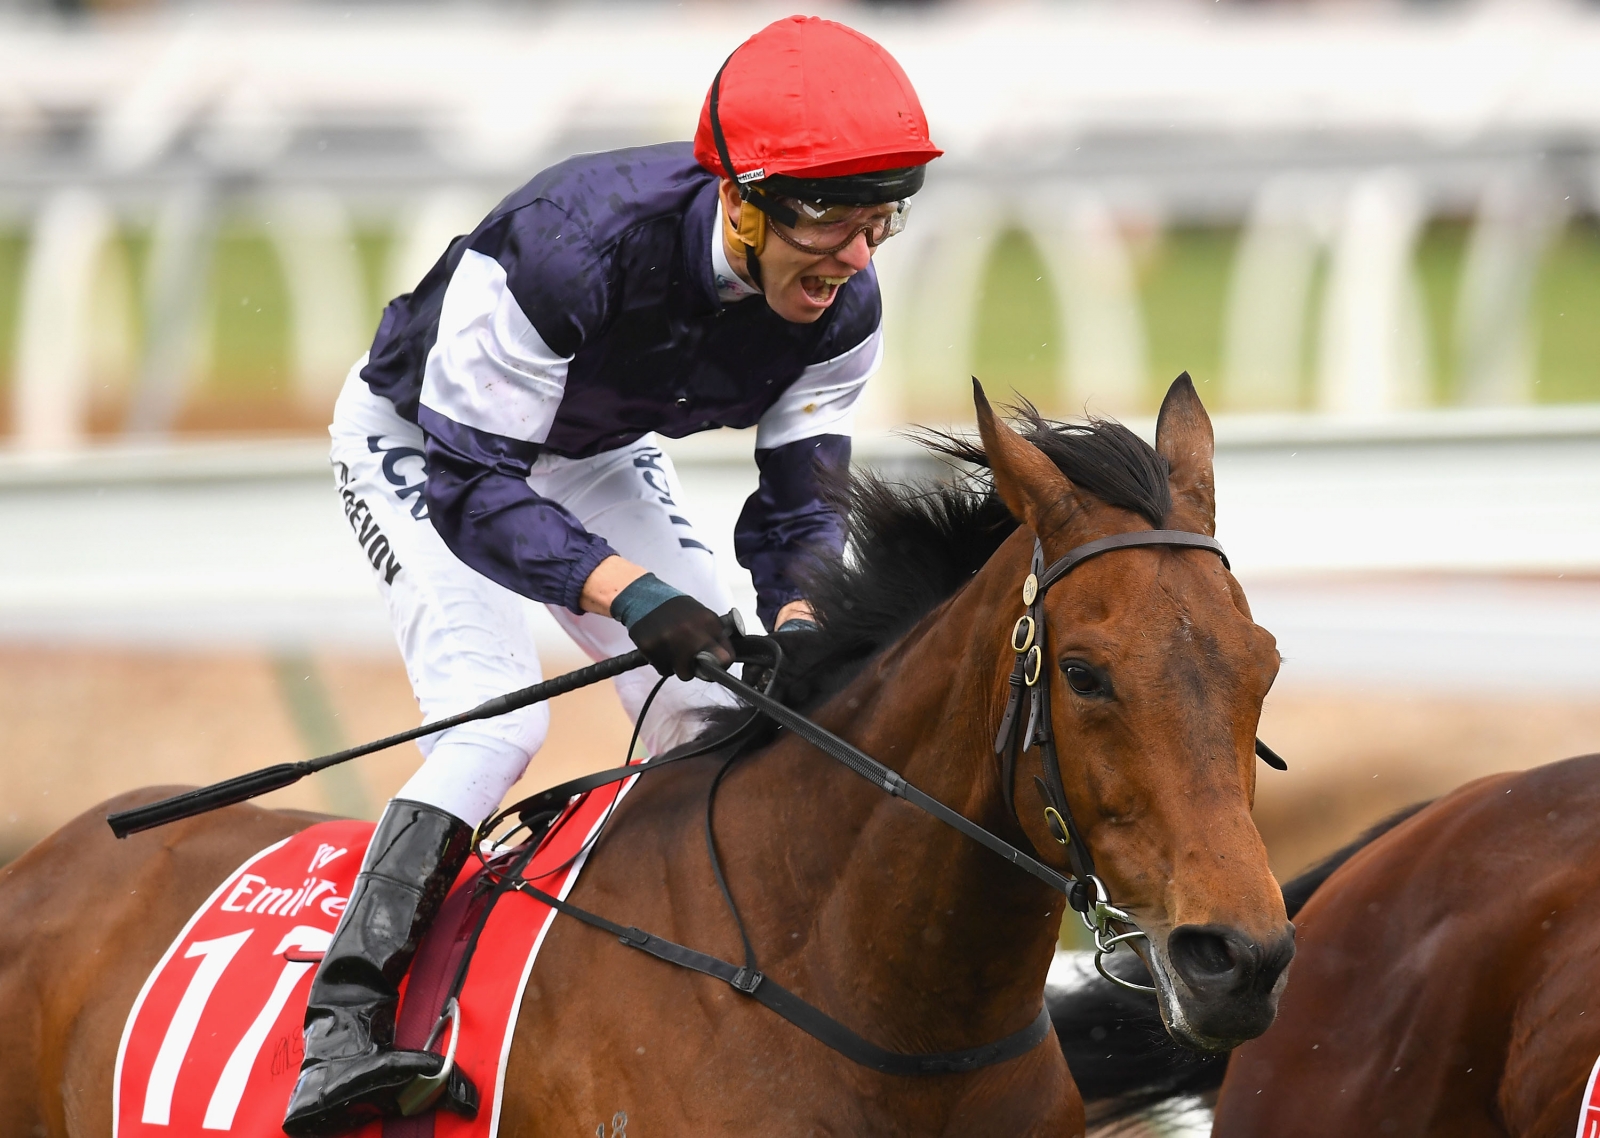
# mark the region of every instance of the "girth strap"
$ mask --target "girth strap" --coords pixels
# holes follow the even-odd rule
[[[885,1074],[900,1076],[934,1075],[966,1072],[1014,1059],[1039,1045],[1050,1034],[1051,1022],[1047,1007],[1027,1026],[991,1043],[955,1051],[931,1053],[905,1053],[888,1050],[867,1040],[757,970],[733,964],[631,926],[623,926],[542,891],[522,880],[517,888],[566,915],[617,936],[620,942],[670,963],[722,980],[852,1061]]]

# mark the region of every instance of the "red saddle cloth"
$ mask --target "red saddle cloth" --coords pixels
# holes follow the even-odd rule
[[[190,919],[148,977],[128,1016],[118,1053],[113,1093],[113,1138],[208,1138],[220,1134],[257,1138],[283,1138],[280,1123],[302,1059],[302,1024],[311,977],[342,912],[374,829],[370,822],[336,821],[316,825],[254,855],[230,875]],[[455,1062],[475,1083],[482,1099],[474,1121],[444,1111],[371,1124],[359,1132],[360,1138],[491,1138],[498,1133],[505,1064],[523,991],[554,911],[523,893],[509,893],[493,909],[480,937],[459,999],[461,1032]],[[422,1048],[435,1025],[484,904],[485,892],[476,888],[483,867],[472,858],[427,934],[403,988],[396,1043],[407,1048]],[[610,808],[631,786],[633,779],[593,791],[572,804],[550,829],[524,875],[542,890],[564,899],[581,871],[591,842]],[[450,1041],[447,1027],[434,1047],[442,1053]]]
[[[1596,1063],[1590,1074],[1580,1109],[1577,1132],[1577,1138],[1600,1138],[1600,1058]]]

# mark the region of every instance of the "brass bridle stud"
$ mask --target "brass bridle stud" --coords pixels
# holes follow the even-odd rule
[[[1044,814],[1049,831],[1058,843],[1064,845],[1069,841],[1068,833],[1062,816],[1052,805],[1044,808]]]
[[[1028,649],[1024,662],[1024,679],[1027,686],[1032,687],[1038,682],[1042,668],[1042,653],[1038,645],[1034,644]]]
[[[1033,618],[1027,615],[1020,617],[1013,629],[1011,640],[1011,646],[1014,652],[1020,655],[1026,652],[1034,644],[1035,628]]]
[[[1022,597],[1025,605],[1032,606],[1038,594],[1038,579],[1033,573],[1029,573],[1025,579],[1022,590]]]

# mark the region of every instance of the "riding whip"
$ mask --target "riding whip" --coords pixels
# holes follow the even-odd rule
[[[318,771],[465,723],[495,717],[608,679],[649,663],[637,649],[517,691],[497,696],[468,711],[347,749],[300,762],[278,764],[139,807],[110,814],[106,820],[117,839],[241,802],[289,786]],[[1277,769],[1286,769],[1286,763],[1258,739],[1255,744],[1258,756]],[[743,633],[736,611],[724,618],[733,632]]]
[[[112,813],[106,819],[117,838],[232,805],[290,785],[315,772],[465,723],[495,717],[625,673],[649,662],[641,651],[634,650],[519,690],[493,698],[465,712],[334,753],[304,761],[278,764],[129,810]]]

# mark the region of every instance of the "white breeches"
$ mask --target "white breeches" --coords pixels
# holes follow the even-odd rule
[[[412,686],[425,719],[442,718],[543,679],[530,620],[537,604],[489,580],[454,557],[426,516],[421,432],[359,378],[365,357],[352,370],[337,402],[332,427],[331,460],[347,517],[386,604]],[[687,523],[673,464],[649,436],[627,446],[579,461],[546,454],[537,460],[528,482],[537,494],[561,504],[623,556],[722,614],[733,606],[712,555]],[[538,705],[418,740],[426,761],[396,797],[427,803],[474,824],[491,814],[547,737],[548,706]],[[659,753],[698,734],[706,707],[730,702],[725,692],[705,682],[669,680],[653,705],[641,738],[651,753]],[[596,661],[634,648],[621,623],[551,605],[548,611],[587,655]],[[659,676],[647,666],[613,680],[628,716],[634,719]]]

